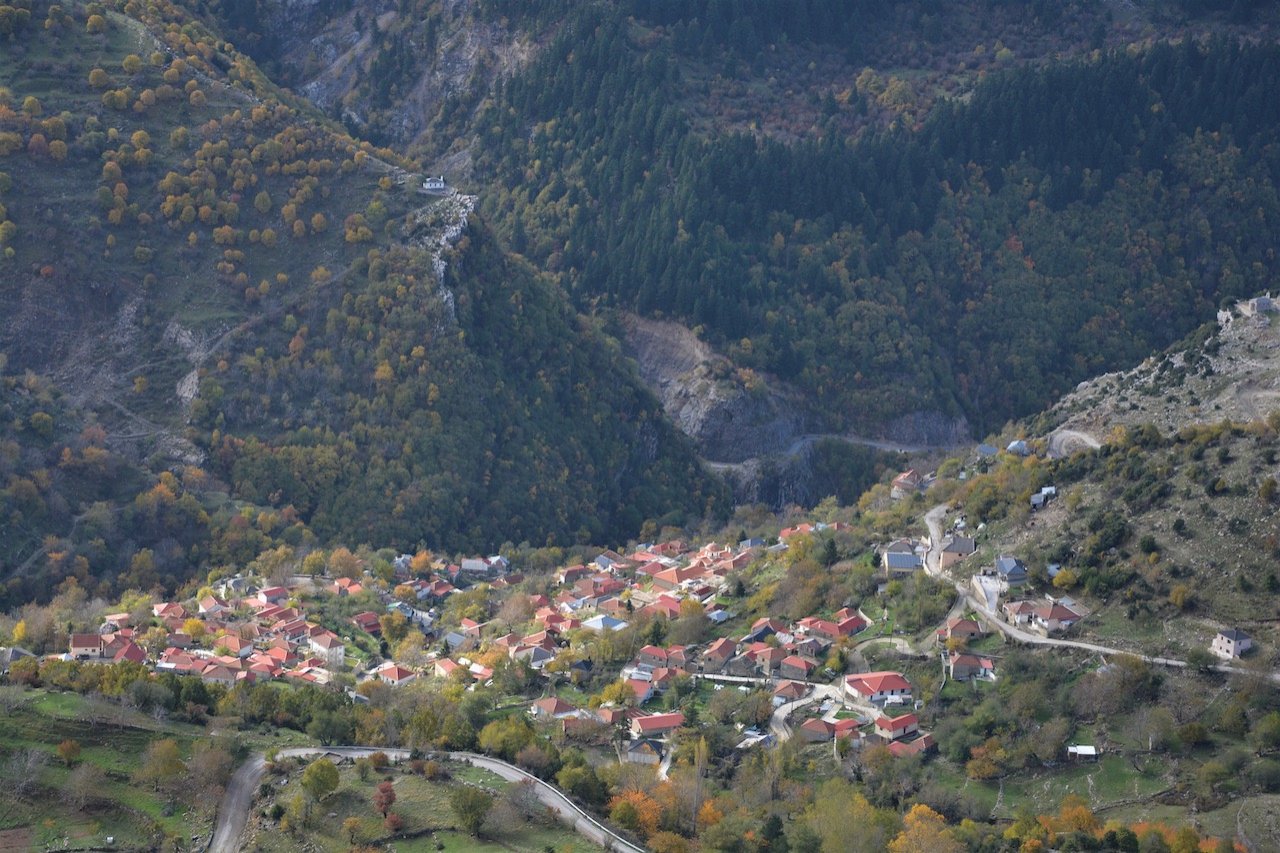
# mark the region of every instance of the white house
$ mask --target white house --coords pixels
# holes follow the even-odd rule
[[[1244,632],[1238,629],[1225,629],[1217,633],[1211,645],[1211,652],[1219,657],[1227,660],[1242,657],[1244,653],[1253,648],[1252,639]]]

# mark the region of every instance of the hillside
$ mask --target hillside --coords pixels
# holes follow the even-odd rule
[[[994,464],[958,459],[942,467],[944,493],[972,524],[985,522],[976,557],[966,574],[985,566],[1000,553],[1023,558],[1042,587],[1075,595],[1095,612],[1081,631],[1083,636],[1150,654],[1176,656],[1206,645],[1217,630],[1234,627],[1250,632],[1269,648],[1275,648],[1277,574],[1273,567],[1280,534],[1275,508],[1278,465],[1277,415],[1267,402],[1275,392],[1277,338],[1268,313],[1248,317],[1226,311],[1221,326],[1209,326],[1133,370],[1106,375],[1083,385],[1038,419],[1004,434],[1042,437],[1070,429],[1103,442],[1097,451],[1065,446],[1066,458],[1000,456]],[[1029,510],[1029,497],[1044,485],[1056,486],[1059,497],[1037,512]],[[1049,450],[1056,442],[1036,440],[1035,452]],[[1051,579],[1045,571],[1053,563],[1065,572]],[[971,475],[963,483],[954,477],[966,467]],[[1259,664],[1274,665],[1273,653]]]
[[[124,8],[34,2],[0,57],[0,338],[6,387],[25,390],[8,421],[4,518],[15,535],[5,539],[0,576],[49,592],[63,577],[122,579],[142,550],[170,555],[135,584],[175,583],[210,565],[253,559],[254,545],[303,544],[299,529],[356,543],[481,550],[534,537],[539,542],[631,536],[644,523],[682,522],[726,501],[607,337],[570,309],[552,281],[497,249],[469,195],[423,195],[413,163],[339,131],[307,103],[273,86],[249,59],[173,4]],[[210,518],[242,512],[266,519],[266,535],[212,551],[180,536],[146,534],[119,514],[164,471],[178,478]],[[96,485],[78,482],[72,468],[82,450],[109,454]],[[79,520],[92,504],[124,524],[108,536],[87,534]],[[201,542],[211,539],[207,518],[194,520]]]
[[[503,242],[551,272],[583,311],[618,309],[680,322],[743,369],[774,377],[800,391],[798,416],[827,432],[850,431],[912,444],[945,444],[1033,413],[1095,373],[1136,363],[1211,317],[1220,300],[1254,293],[1274,272],[1276,115],[1267,105],[1275,9],[1259,3],[925,4],[905,2],[856,4],[849,15],[825,4],[624,2],[527,8],[511,3],[421,4],[376,19],[340,5],[317,7],[301,27],[309,51],[351,49],[333,66],[300,57],[304,43],[259,51],[296,85],[323,89],[322,101],[370,132],[394,139],[474,188]],[[345,87],[331,76],[352,63],[368,72]],[[769,442],[769,421],[753,442]],[[268,19],[277,3],[257,6]]]

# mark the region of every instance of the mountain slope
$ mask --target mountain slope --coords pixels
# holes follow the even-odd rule
[[[486,75],[458,78],[449,117],[396,130],[441,164],[456,165],[482,192],[482,209],[509,246],[550,270],[584,310],[620,309],[680,320],[743,368],[769,374],[803,390],[809,416],[824,427],[929,444],[1030,414],[1095,372],[1134,363],[1210,317],[1220,301],[1262,288],[1275,269],[1277,118],[1266,94],[1275,86],[1274,11],[1264,4],[1236,4],[1229,15],[1216,4],[953,4],[943,11],[919,3],[857,4],[844,15],[823,4],[614,2],[522,12],[516,3],[458,5],[449,27],[479,34],[499,25],[531,60],[486,91]],[[398,42],[430,24],[402,17],[375,32],[365,19],[367,81],[345,95],[356,111],[401,100],[382,84],[412,87],[432,73]],[[443,14],[435,4],[423,5],[424,17]]]
[[[605,334],[573,312],[560,292],[525,263],[504,258],[467,196],[425,196],[410,162],[339,132],[305,102],[275,88],[248,59],[177,6],[159,3],[118,13],[91,5],[35,3],[28,22],[0,55],[0,341],[9,381],[56,389],[57,428],[33,433],[25,409],[15,435],[34,455],[21,477],[56,464],[63,446],[104,448],[137,469],[107,494],[71,489],[64,514],[29,533],[63,535],[84,501],[127,501],[160,470],[201,471],[193,490],[268,509],[278,537],[298,523],[354,544],[487,550],[509,541],[622,540],[643,524],[681,522],[724,500]],[[187,561],[166,560],[157,577],[170,584],[218,560],[247,561],[257,554],[214,542],[211,548],[182,547]],[[119,541],[87,558],[93,577],[122,578],[147,539],[124,530]],[[68,565],[94,549],[77,533],[56,549]],[[32,553],[26,535],[1,566],[7,576]],[[11,516],[20,499],[6,488],[3,509]],[[81,425],[96,424],[93,440],[76,441]],[[69,573],[60,568],[43,575],[55,583]],[[268,548],[278,539],[244,538]],[[307,544],[295,529],[290,546]]]

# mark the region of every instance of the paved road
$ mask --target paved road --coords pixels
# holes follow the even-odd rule
[[[929,531],[931,547],[926,559],[926,570],[933,576],[954,581],[958,593],[963,597],[965,604],[991,626],[1011,639],[1031,645],[1076,648],[1101,654],[1134,656],[1153,664],[1176,668],[1186,668],[1188,664],[1183,660],[1137,654],[1130,651],[1087,642],[1050,637],[1024,630],[1007,622],[972,594],[967,584],[955,580],[940,569],[940,553],[942,533],[942,520],[948,508],[945,503],[931,508],[924,517]],[[1094,448],[1099,446],[1096,440],[1086,434],[1068,430],[1060,430],[1053,435],[1065,435],[1069,438],[1078,438]],[[1213,671],[1226,674],[1254,674],[1252,670],[1226,665],[1212,666]],[[1265,677],[1280,684],[1280,673],[1268,673]],[[1053,436],[1051,436],[1051,454],[1053,445]]]
[[[494,758],[466,752],[446,753],[450,759],[486,769],[510,781],[531,781],[539,801],[586,838],[607,850],[628,853],[644,853],[644,849],[618,836],[575,804],[558,789],[514,766]],[[244,763],[231,778],[219,808],[216,828],[209,849],[210,853],[237,853],[253,797],[265,770],[265,758],[257,754]],[[356,758],[382,752],[394,760],[407,760],[411,754],[408,750],[349,746],[299,748],[279,750],[280,757],[302,757],[327,753]]]

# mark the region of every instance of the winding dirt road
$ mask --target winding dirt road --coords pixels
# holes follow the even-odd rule
[[[644,848],[639,847],[614,833],[574,803],[559,789],[504,761],[472,753],[451,752],[446,755],[452,760],[483,768],[507,780],[532,782],[538,800],[578,833],[606,850],[627,853],[644,853]],[[219,808],[216,827],[209,849],[210,853],[237,853],[253,797],[265,771],[266,763],[262,754],[249,759],[236,771],[228,785]],[[302,757],[324,754],[335,754],[356,759],[380,752],[399,762],[410,758],[410,750],[348,746],[332,747],[311,747],[279,750],[279,757]]]

